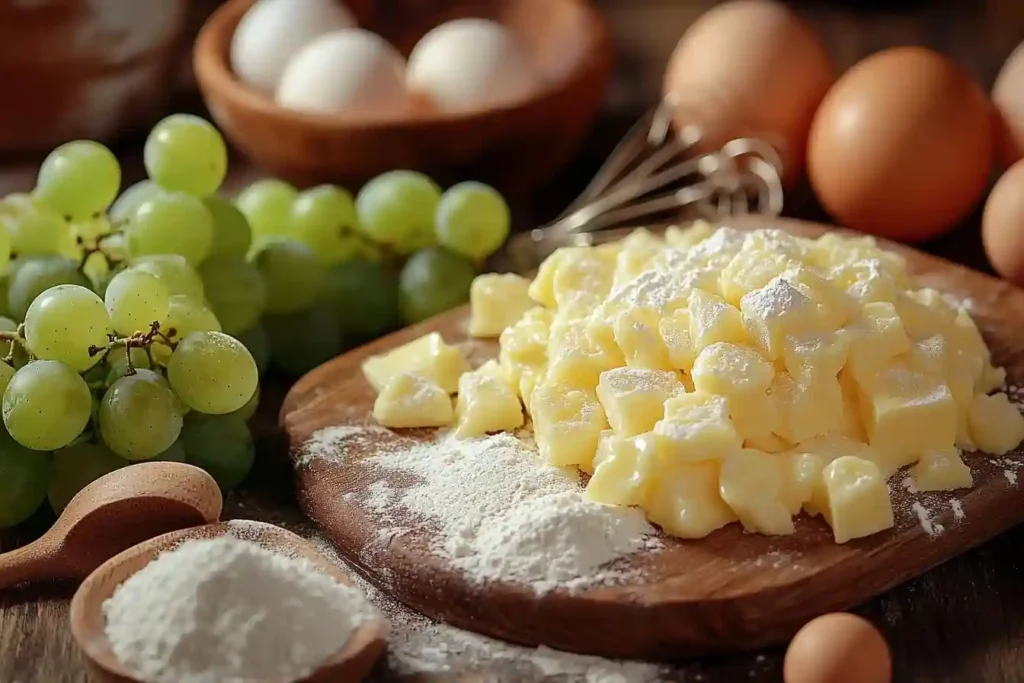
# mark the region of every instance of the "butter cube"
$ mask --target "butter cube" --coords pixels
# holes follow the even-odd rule
[[[655,424],[654,437],[661,455],[666,462],[691,462],[721,458],[741,448],[742,440],[729,416],[727,403],[722,397],[697,393],[680,395],[665,402],[665,418]]]
[[[613,328],[615,341],[623,356],[627,365],[631,367],[661,370],[669,370],[673,369],[667,350],[660,336],[658,315],[654,310],[646,308],[635,308],[621,314],[616,318]]]
[[[537,308],[529,310],[518,322],[507,328],[501,334],[499,340],[499,364],[513,389],[519,387],[525,374],[542,374],[546,372],[548,339],[550,334],[551,314],[547,309]]]
[[[798,451],[812,453],[822,457],[828,463],[841,457],[851,456],[874,461],[876,457],[868,444],[837,433],[832,433],[815,437],[798,445]]]
[[[841,435],[866,444],[868,440],[867,434],[862,417],[863,413],[860,407],[859,387],[849,370],[845,369],[838,374],[843,400],[843,413],[841,426],[836,432]]]
[[[611,290],[615,266],[615,252],[599,248],[588,248],[582,247],[568,252],[559,262],[552,279],[553,294],[558,312],[566,319],[586,318],[605,298]]]
[[[1024,420],[1017,406],[1009,402],[1005,393],[998,393],[990,396],[982,394],[974,395],[969,410],[969,423],[972,440],[981,451],[995,455],[1002,455],[1016,448],[1024,438]]]
[[[755,349],[730,343],[718,342],[703,349],[695,359],[691,374],[696,390],[706,394],[715,394],[728,397],[747,396],[762,394],[770,388],[774,374],[774,367]]]
[[[519,321],[525,312],[535,305],[528,295],[529,281],[519,275],[490,273],[478,276],[474,279],[470,289],[470,311],[469,334],[475,337],[498,337],[505,329]]]
[[[490,359],[473,371],[476,373],[487,377],[491,377],[505,383],[507,387],[510,386],[508,378],[498,361],[494,359]]]
[[[819,317],[826,328],[833,330],[845,325],[856,316],[860,308],[858,302],[810,267],[799,265],[788,268],[781,276],[781,278],[796,288],[805,296],[816,303]]]
[[[904,365],[893,364],[870,377],[859,379],[861,409],[864,414],[864,422],[871,446],[877,450],[889,466],[882,469],[886,475],[905,465],[912,463],[927,452],[938,451],[951,447],[955,443],[957,424],[957,407],[948,386],[940,380],[911,370]]]
[[[532,415],[532,396],[535,389],[544,382],[547,374],[546,366],[530,367],[524,366],[519,376],[517,383],[513,386],[522,402],[527,413]]]
[[[464,373],[459,380],[459,391],[456,405],[457,427],[455,433],[456,438],[469,438],[483,435],[487,433],[517,429],[523,425],[524,421],[522,409],[519,399],[506,382],[478,372]]]
[[[694,290],[689,298],[688,310],[690,326],[690,338],[695,349],[702,349],[716,342],[726,342],[740,344],[746,343],[746,333],[740,311],[718,296],[699,290]]]
[[[655,481],[648,494],[646,509],[648,519],[659,526],[667,533],[678,537],[691,539],[702,538],[737,519],[733,511],[721,498],[719,491],[719,462],[697,462],[686,464],[676,464]]]
[[[459,376],[468,369],[467,363],[456,347],[446,344],[439,333],[432,332],[389,352],[368,358],[362,365],[363,374],[374,389],[379,392],[397,375],[404,372],[413,372],[436,384],[449,393],[456,393]]]
[[[875,464],[867,460],[846,456],[833,461],[825,467],[822,473],[822,489],[824,497],[823,514],[833,530],[835,543],[844,543],[850,540],[867,536],[892,527],[895,521],[885,479]]]
[[[769,453],[783,453],[791,450],[795,445],[774,434],[744,439],[743,447],[763,451]]]
[[[855,378],[859,381],[863,377],[870,377],[898,356],[907,352],[910,348],[910,342],[893,304],[886,302],[876,302],[865,304],[861,316],[850,328],[850,343],[848,355],[848,367]]]
[[[670,361],[674,367],[688,372],[692,369],[697,352],[691,336],[691,332],[689,312],[685,309],[681,309],[661,318],[659,325],[659,331]]]
[[[595,454],[601,432],[608,427],[603,409],[592,391],[576,389],[548,381],[540,385],[532,392],[531,413],[533,419],[535,438],[541,458],[552,465],[561,466],[580,465],[589,466]]]
[[[881,260],[874,258],[870,258],[841,265],[834,269],[831,274],[832,279],[841,287],[845,288],[846,293],[854,299],[864,304],[875,302],[891,302],[896,298],[899,288],[894,277]]]
[[[569,321],[557,319],[552,323],[547,351],[549,381],[560,383],[564,383],[568,386],[585,389],[596,388],[601,372],[624,364],[621,354],[615,355],[606,348],[600,348],[587,334],[586,326],[577,321]]]
[[[893,302],[906,332],[910,338],[918,340],[946,334],[954,324],[956,312],[948,307],[936,305],[931,307],[925,301],[931,300],[931,295],[925,295],[924,301],[910,293],[900,292]]]
[[[778,398],[769,391],[760,393],[735,395],[727,398],[729,413],[735,427],[742,439],[755,441],[765,439],[781,430],[781,413]]]
[[[684,392],[676,372],[623,367],[601,372],[596,394],[604,409],[610,426],[619,436],[630,437],[652,430],[657,422],[663,418],[665,401],[675,394]]]
[[[646,501],[648,493],[657,477],[656,447],[649,435],[642,435],[626,438],[615,435],[602,440],[599,446],[600,462],[595,455],[594,471],[585,491],[586,498],[600,503],[623,506],[642,506]]]
[[[624,312],[636,308],[647,308],[663,315],[686,306],[688,297],[702,277],[699,272],[686,272],[678,274],[660,268],[645,271],[611,291],[602,306],[604,317],[611,318],[615,314]]]
[[[709,222],[702,220],[698,220],[685,228],[681,228],[677,226],[670,226],[666,229],[665,236],[665,240],[668,245],[679,250],[687,250],[705,240],[715,233],[715,229]]]
[[[756,247],[750,247],[738,252],[721,273],[721,293],[723,298],[732,305],[742,307],[740,300],[750,292],[761,289],[795,263],[786,255]]]
[[[554,276],[560,265],[569,253],[582,248],[576,247],[561,247],[549,255],[541,264],[536,275],[528,288],[528,293],[533,300],[550,309],[556,308],[557,304],[554,293]]]
[[[744,325],[751,340],[765,352],[769,359],[774,360],[782,356],[786,337],[811,333],[817,331],[821,324],[817,304],[784,279],[776,277],[762,288],[751,291],[741,299],[740,304]]]
[[[945,380],[950,370],[949,346],[946,337],[940,333],[926,338],[919,338],[911,343],[907,356],[907,364],[912,370]]]
[[[725,268],[743,249],[746,233],[729,227],[723,227],[715,230],[707,237],[683,252],[691,265],[697,265],[719,271]]]
[[[928,453],[923,456],[919,462],[909,470],[917,491],[946,491],[961,488],[970,488],[973,484],[973,477],[969,467],[963,462],[958,448],[952,447],[941,451]]]
[[[800,443],[821,435],[837,430],[842,427],[844,406],[841,385],[836,377],[821,376],[809,382],[799,382],[787,373],[780,373],[775,376],[771,391],[778,403],[780,416],[777,434],[792,443]]]
[[[390,378],[375,400],[373,416],[380,425],[392,428],[410,428],[437,427],[449,424],[453,418],[452,402],[449,395],[444,389],[425,377],[409,372],[402,372]]]
[[[665,242],[646,229],[640,228],[633,231],[620,242],[620,249],[617,256],[612,286],[616,287],[630,280],[651,267],[654,259],[666,246]]]
[[[840,329],[829,333],[788,336],[784,339],[782,358],[786,370],[796,379],[802,382],[811,382],[820,377],[836,377],[846,363],[849,348],[850,336],[846,330]]]
[[[744,449],[728,455],[722,460],[720,478],[720,493],[722,498],[738,516],[745,529],[752,532],[774,535],[790,534],[795,531],[791,515],[783,500],[784,460],[773,455],[750,449]]]
[[[783,460],[783,478],[781,494],[781,499],[791,515],[797,515],[806,505],[812,501],[815,489],[821,479],[821,474],[827,462],[822,456],[814,453],[800,452],[794,451],[776,456]],[[808,514],[817,514],[817,511],[808,510]]]

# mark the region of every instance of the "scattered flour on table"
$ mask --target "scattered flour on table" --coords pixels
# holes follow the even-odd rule
[[[962,506],[961,502],[957,499],[951,499],[950,502],[954,517],[958,521],[965,519],[965,513]]]
[[[276,554],[240,538],[248,533],[245,524],[234,525],[230,536],[190,541],[162,554],[120,586],[103,605],[106,634],[118,659],[138,678],[148,683],[289,683],[306,676],[345,644],[357,625],[377,613],[358,589],[341,585],[306,562]]]
[[[355,585],[365,592],[369,600],[389,621],[391,626],[388,648],[389,669],[401,675],[460,675],[500,668],[505,672],[503,678],[489,672],[478,680],[489,683],[660,683],[670,680],[667,670],[657,664],[632,661],[620,661],[563,652],[544,647],[534,648],[514,645],[432,621],[398,602],[352,571]],[[342,561],[330,543],[321,538],[313,538],[314,543],[327,555],[343,566]]]
[[[1016,472],[1012,469],[1005,469],[1003,473],[1005,478],[1010,486],[1017,486],[1017,476]]]
[[[361,449],[372,447],[382,436],[391,434],[390,430],[376,425],[339,425],[322,429],[313,434],[311,438],[307,440],[295,461],[297,467],[307,466],[315,459],[335,460],[339,456],[343,458],[348,448]]]
[[[933,536],[939,535],[944,531],[944,527],[940,524],[933,521],[930,511],[918,502],[912,504],[912,509],[915,513],[921,526],[928,535]]]
[[[609,566],[616,560],[639,550],[658,548],[655,532],[639,510],[602,505],[584,499],[578,473],[539,462],[532,441],[508,434],[462,440],[440,433],[438,440],[425,443],[411,441],[392,444],[363,462],[383,470],[409,474],[419,482],[408,488],[394,491],[378,482],[362,495],[361,501],[371,511],[393,510],[395,504],[438,531],[434,550],[475,581],[508,580],[527,584],[540,594],[560,587],[575,588],[620,580],[628,575]],[[354,437],[350,429],[329,428],[318,433],[308,442],[301,457],[337,459]],[[395,528],[380,531],[385,539],[409,529]]]

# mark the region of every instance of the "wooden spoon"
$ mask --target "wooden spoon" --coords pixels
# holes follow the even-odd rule
[[[164,551],[172,549],[189,540],[232,535],[283,555],[305,559],[318,569],[346,586],[352,583],[348,575],[302,538],[277,526],[253,521],[236,521],[181,530],[155,538],[122,552],[102,565],[84,581],[72,599],[70,610],[70,621],[72,634],[93,670],[104,680],[116,683],[139,683],[115,656],[106,635],[102,605],[119,586]],[[385,650],[388,625],[384,617],[376,617],[366,621],[354,631],[345,645],[309,676],[298,683],[356,683],[366,676]]]
[[[223,501],[220,489],[212,477],[202,470],[190,465],[172,462],[138,463],[107,474],[84,488],[70,501],[57,521],[41,538],[26,546],[0,555],[0,589],[31,581],[68,579],[80,581],[108,559],[140,542],[174,530],[210,523],[220,519]]]

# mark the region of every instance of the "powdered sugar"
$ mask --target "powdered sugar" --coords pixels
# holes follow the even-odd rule
[[[637,510],[593,503],[584,499],[577,472],[541,463],[531,439],[508,434],[462,440],[443,434],[431,442],[401,441],[362,461],[373,468],[412,475],[418,482],[405,489],[393,488],[381,479],[360,496],[361,504],[391,528],[380,529],[382,540],[409,531],[394,520],[396,505],[407,512],[413,527],[425,526],[435,533],[433,550],[474,581],[514,581],[528,585],[540,594],[558,588],[571,589],[623,579],[628,575],[611,567],[616,560],[637,551],[653,547],[655,531]],[[355,437],[353,428],[331,428],[317,433],[306,445],[303,457],[317,457],[318,452],[335,459]]]
[[[289,683],[305,676],[345,645],[355,628],[375,613],[358,590],[340,584],[306,562],[278,555],[233,536],[189,541],[161,555],[121,585],[103,606],[107,635],[114,653],[140,680],[155,683]],[[244,536],[250,530],[243,524],[231,527]]]

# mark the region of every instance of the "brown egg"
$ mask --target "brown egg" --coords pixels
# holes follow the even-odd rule
[[[677,128],[694,123],[701,125],[705,133],[704,147],[711,150],[736,137],[757,136],[769,138],[778,146],[783,160],[785,180],[790,184],[799,179],[803,169],[807,134],[816,109],[835,78],[833,65],[822,43],[808,25],[781,4],[754,0],[740,0],[719,5],[702,15],[683,35],[669,60],[663,86],[663,95],[674,97],[678,104],[675,116]]]
[[[982,222],[982,238],[986,254],[997,273],[1007,280],[1019,286],[1024,286],[1024,160],[1020,160],[1008,169],[997,181],[986,202]]]
[[[1004,167],[1011,165],[1024,156],[1024,43],[1015,49],[1005,62],[993,86],[992,95],[998,114],[998,146],[999,160]]]
[[[862,618],[848,613],[834,613],[821,616],[809,622],[799,631],[791,642],[785,656],[784,665],[784,683],[890,683],[892,676],[891,658],[887,644],[880,632],[871,624]]]
[[[826,96],[813,121],[808,148],[808,174],[815,193],[826,210],[840,225],[895,240],[917,241],[936,236],[964,219],[980,200],[988,180],[993,154],[992,108],[982,88],[947,57],[925,48],[903,47],[883,51],[861,61],[840,78]]]

